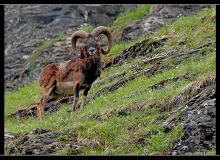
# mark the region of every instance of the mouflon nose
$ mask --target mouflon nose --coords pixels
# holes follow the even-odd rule
[[[89,48],[89,52],[93,53],[95,50],[95,48],[91,47]]]

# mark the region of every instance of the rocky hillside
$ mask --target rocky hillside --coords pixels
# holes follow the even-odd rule
[[[11,43],[9,38],[6,42],[6,55],[5,73],[6,87],[9,91],[5,92],[5,153],[11,155],[42,155],[46,154],[57,155],[205,155],[215,155],[216,133],[216,102],[215,89],[216,79],[215,75],[216,67],[216,27],[215,10],[214,6],[196,5],[152,5],[135,5],[133,6],[115,6],[115,14],[107,14],[108,10],[100,12],[99,6],[83,6],[93,8],[90,15],[82,17],[82,22],[75,26],[68,27],[59,31],[54,31],[54,35],[48,40],[40,40],[36,43],[41,45],[32,46],[31,52],[23,52],[20,59],[10,56],[17,49],[27,49],[32,39],[28,40],[25,46],[7,47],[18,42]],[[67,112],[73,100],[73,96],[48,100],[45,109],[46,115],[43,121],[36,120],[36,107],[41,95],[42,90],[36,82],[37,78],[42,66],[55,61],[62,61],[71,57],[71,52],[69,44],[69,39],[72,32],[79,27],[85,30],[89,30],[102,23],[91,21],[88,26],[82,25],[86,18],[95,16],[93,15],[108,16],[107,24],[116,36],[115,43],[110,53],[103,57],[102,72],[101,77],[94,84],[89,93],[89,97],[85,108],[78,110],[71,115]],[[24,19],[28,21],[28,13],[32,16],[39,13],[39,6],[22,6],[22,10],[27,12]],[[6,13],[11,14],[15,11],[19,11],[19,7],[7,6]],[[56,22],[52,21],[43,28],[44,32],[53,32],[48,26]],[[61,12],[60,5],[50,9],[56,12]],[[67,14],[59,14],[67,18],[75,12]],[[12,64],[20,71],[8,72],[13,70]],[[42,9],[46,12],[48,8],[42,5]],[[76,6],[76,13],[82,6]],[[130,16],[130,20],[124,20],[126,16]],[[63,11],[66,8],[74,6],[64,6]],[[20,84],[25,84],[15,90]],[[23,28],[27,23],[22,23]],[[17,80],[13,77],[17,74]],[[31,33],[35,34],[34,29]],[[11,61],[7,60],[11,57]]]
[[[113,23],[111,28],[114,36],[115,41],[132,39],[143,34],[150,33],[156,29],[176,20],[178,17],[188,15],[196,12],[200,9],[209,6],[205,5],[173,5],[169,6],[163,5],[156,5],[153,7],[148,15],[148,10],[141,9],[145,12],[138,20],[132,21],[132,16],[136,16],[136,14],[130,16],[129,12],[138,8],[140,5],[72,5],[10,5],[5,7],[5,76],[5,90],[12,90],[23,84],[38,79],[41,68],[50,63],[70,59],[72,56],[70,45],[70,37],[73,32],[85,26],[93,26],[104,25],[113,22],[120,13],[127,10],[124,14],[129,14],[130,17],[126,17],[122,16],[117,19],[116,23]],[[127,19],[131,19],[131,21],[127,20],[128,24],[124,25],[120,23]]]
[[[5,90],[13,89],[21,83],[25,83],[29,80],[37,79],[39,72],[38,70],[31,70],[30,61],[32,60],[35,65],[35,62],[38,68],[42,66],[35,60],[37,59],[31,59],[30,56],[39,52],[44,52],[46,58],[50,57],[51,60],[51,55],[47,55],[47,49],[49,49],[50,42],[53,43],[57,41],[61,38],[68,32],[72,32],[77,29],[84,25],[89,24],[96,26],[97,25],[104,25],[106,23],[115,19],[117,15],[126,9],[135,9],[139,5],[69,5],[6,5],[5,8],[5,47]],[[57,60],[61,60],[71,57],[71,53],[65,52],[59,46],[53,50],[53,53],[57,53],[53,57],[51,61]],[[27,73],[31,72],[30,75]],[[42,46],[46,44],[46,46]]]

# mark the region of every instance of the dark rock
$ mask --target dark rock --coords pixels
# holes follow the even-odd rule
[[[50,130],[39,128],[36,129],[32,132],[35,134],[40,134],[50,132]]]
[[[216,99],[212,96],[216,94],[215,93],[207,94],[202,94],[200,93],[193,97],[192,97],[188,104],[189,106],[187,107],[183,110],[182,111],[180,116],[184,116],[186,118],[184,126],[183,125],[184,134],[180,141],[175,143],[173,148],[171,152],[169,153],[172,155],[182,155],[187,154],[185,155],[191,154],[194,152],[202,152],[206,151],[210,149],[216,144],[215,140],[216,134],[216,104],[215,106]]]
[[[134,38],[138,36],[136,35],[139,35],[144,32],[143,28],[139,22],[138,22],[134,23],[134,24],[127,27],[123,30],[123,38],[129,40]]]

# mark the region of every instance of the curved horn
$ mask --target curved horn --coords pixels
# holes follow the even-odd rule
[[[82,38],[83,39],[87,37],[88,35],[88,33],[84,31],[77,31],[73,33],[71,38],[71,42],[73,51],[74,54],[74,52],[78,54],[77,50],[76,49],[76,43],[78,39],[78,38]]]
[[[96,28],[92,31],[92,33],[91,34],[96,37],[97,37],[101,34],[104,34],[108,39],[108,44],[109,42],[108,48],[105,52],[105,50],[102,51],[103,54],[107,54],[110,50],[112,46],[113,43],[111,34],[108,28],[103,26],[101,26]]]

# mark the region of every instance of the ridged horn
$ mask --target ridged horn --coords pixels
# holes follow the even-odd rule
[[[79,55],[79,54],[76,48],[76,43],[79,37],[80,38],[85,39],[88,35],[88,33],[84,31],[77,31],[73,33],[71,38],[71,42],[73,51],[73,53],[75,53]]]
[[[111,34],[108,28],[104,26],[100,26],[96,28],[92,31],[92,33],[91,34],[96,37],[97,37],[101,34],[103,34],[107,37],[108,41],[108,48],[105,52],[104,48],[102,52],[104,54],[107,54],[110,50],[112,46],[113,43]]]

